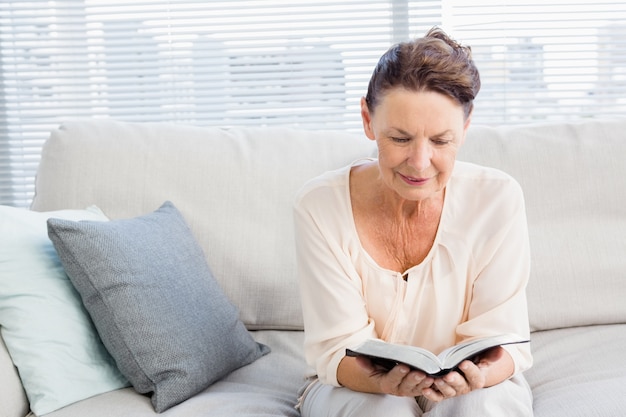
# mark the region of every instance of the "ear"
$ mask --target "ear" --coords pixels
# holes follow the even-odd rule
[[[371,116],[366,102],[365,97],[362,97],[360,102],[361,106],[361,114],[364,131],[365,135],[371,140],[375,140],[375,136],[371,124]]]

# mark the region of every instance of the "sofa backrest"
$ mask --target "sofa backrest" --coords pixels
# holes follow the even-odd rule
[[[364,137],[342,132],[315,132],[282,128],[241,128],[225,129],[153,123],[137,124],[106,120],[83,120],[66,123],[52,132],[44,147],[36,182],[36,193],[31,209],[41,211],[97,205],[112,219],[135,217],[155,210],[168,199],[181,211],[205,253],[210,267],[224,290],[240,311],[241,318],[250,329],[303,329],[296,276],[292,208],[295,194],[305,181],[327,170],[342,166],[372,153],[375,144]]]
[[[524,190],[530,233],[532,265],[528,293],[531,330],[540,330],[585,325],[626,323],[626,119],[607,121],[591,121],[491,128],[482,126],[473,126],[457,158],[502,169],[517,179]]]
[[[302,329],[302,322],[295,271],[295,252],[293,247],[292,204],[295,191],[308,179],[329,169],[337,168],[361,157],[375,154],[374,144],[360,135],[338,132],[314,132],[281,128],[234,128],[229,130],[153,123],[137,124],[103,120],[68,122],[52,133],[43,151],[32,208],[41,211],[97,205],[111,218],[127,218],[150,212],[169,199],[182,211],[206,254],[208,262],[225,291],[240,310],[242,319],[250,329]],[[532,255],[532,269],[528,292],[531,330],[626,322],[626,189],[626,120],[499,127],[472,126],[458,158],[501,169],[516,177],[525,191]]]

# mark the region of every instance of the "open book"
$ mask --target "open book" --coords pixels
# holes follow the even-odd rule
[[[369,339],[354,349],[346,349],[346,355],[354,357],[361,356],[367,357],[375,364],[389,370],[399,363],[405,364],[415,369],[420,370],[432,376],[442,376],[453,370],[457,370],[458,365],[465,360],[474,360],[482,353],[493,347],[510,344],[525,343],[530,341],[513,334],[503,334],[494,336],[470,339],[449,348],[436,355],[426,349],[408,345],[391,344],[378,339]]]

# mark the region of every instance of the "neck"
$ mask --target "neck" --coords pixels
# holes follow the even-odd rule
[[[422,200],[409,200],[401,198],[394,192],[383,192],[381,208],[383,208],[389,217],[404,221],[427,221],[438,220],[442,210],[445,191],[439,192],[430,198]]]

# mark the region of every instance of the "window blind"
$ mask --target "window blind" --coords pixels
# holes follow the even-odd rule
[[[433,25],[439,25],[459,40],[472,46],[484,84],[476,104],[475,122],[493,124],[586,117],[623,115],[626,105],[626,6],[619,1],[483,1],[441,0],[437,1],[373,0],[316,1],[246,0],[216,1],[170,0],[40,0],[36,1],[3,1],[0,5],[0,205],[28,206],[32,197],[38,156],[50,130],[69,118],[112,118],[129,121],[156,121],[220,126],[263,125],[290,125],[310,129],[342,129],[360,132],[359,102],[378,57],[394,42],[421,35]]]
[[[626,3],[622,1],[542,0],[507,1],[477,0],[470,2],[455,0],[444,2],[447,6],[443,19],[456,38],[472,46],[476,62],[481,72],[483,86],[476,102],[475,123],[494,124],[602,117],[618,117],[626,115]]]

